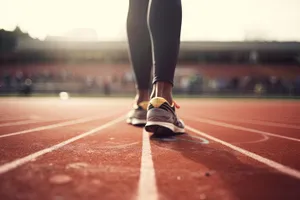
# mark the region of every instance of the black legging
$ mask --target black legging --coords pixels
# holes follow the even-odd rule
[[[181,0],[149,0],[129,0],[129,8],[127,22],[127,30],[129,46],[129,51],[132,65],[135,75],[137,87],[139,89],[149,89],[152,65],[154,66],[153,75],[154,75],[152,84],[158,81],[165,81],[173,84],[174,74],[178,56],[180,41],[182,14]]]

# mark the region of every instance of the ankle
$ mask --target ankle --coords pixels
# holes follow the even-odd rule
[[[149,101],[149,91],[147,90],[137,90],[137,93],[135,97],[135,102],[138,104],[145,101]]]
[[[173,85],[168,82],[157,82],[153,85],[153,89],[151,94],[151,98],[157,97],[161,97],[165,99],[169,102],[170,105],[172,105],[173,101],[172,95],[172,91]]]
[[[163,95],[160,97],[164,98],[171,106],[173,103],[173,99],[171,95]]]

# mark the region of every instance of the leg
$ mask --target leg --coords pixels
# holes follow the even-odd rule
[[[173,106],[172,92],[174,75],[178,57],[180,41],[181,27],[182,15],[181,0],[151,0],[149,11],[148,22],[151,38],[153,53],[154,74],[153,83],[153,88],[147,114],[147,122],[145,126],[146,131],[152,132],[157,136],[167,136],[172,135],[175,133],[184,133],[184,124],[177,116],[175,112],[175,103]]]
[[[136,80],[136,90],[137,88],[136,103],[138,104],[143,101],[149,101],[149,90],[151,73],[152,65],[152,60],[151,45],[150,36],[147,25],[147,16],[149,0],[129,0],[129,9],[127,19],[127,32],[129,47],[129,51],[132,65]]]
[[[154,71],[153,88],[152,92],[151,97],[162,97],[166,99],[172,105],[172,91],[174,74],[177,62],[178,55],[180,43],[181,26],[182,18],[182,13],[181,0],[151,0],[149,11],[148,19],[148,23],[150,31],[152,43],[154,66]]]

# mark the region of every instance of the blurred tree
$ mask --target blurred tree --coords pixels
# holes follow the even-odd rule
[[[13,32],[6,31],[2,29],[0,31],[0,52],[2,53],[6,53],[11,52],[15,49],[16,45],[16,39],[12,33]]]

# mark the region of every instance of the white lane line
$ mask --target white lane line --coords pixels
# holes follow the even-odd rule
[[[10,121],[25,120],[29,120],[28,117],[17,117],[19,118],[13,117],[15,118],[11,117],[12,118],[2,117],[1,115],[0,120],[3,121]]]
[[[218,120],[232,122],[245,123],[257,125],[271,126],[285,128],[296,129],[300,129],[300,126],[288,124],[274,122],[264,121],[249,119],[250,120],[238,119],[234,119],[230,118],[222,119],[218,118],[220,119],[209,118],[212,120]]]
[[[143,129],[143,134],[142,155],[141,160],[140,175],[138,189],[138,191],[137,200],[157,200],[158,198],[157,188],[156,181],[155,172],[153,164],[151,149],[150,141],[149,137],[149,133],[144,130]]]
[[[231,124],[226,123],[213,120],[206,119],[194,117],[186,117],[187,119],[195,121],[199,121],[200,122],[223,127],[228,128],[250,132],[266,135],[274,137],[276,137],[293,141],[300,142],[300,139],[295,138],[286,136],[284,136],[277,134],[264,131],[261,131],[256,129],[248,128]]]
[[[65,141],[45,149],[39,151],[24,157],[2,165],[0,165],[0,175],[5,173],[20,166],[29,162],[47,153],[49,153],[58,149],[64,146],[80,139],[88,136],[115,124],[124,120],[124,116],[123,116],[116,119],[102,125],[87,132],[81,134],[77,136],[71,138]]]
[[[252,141],[240,142],[231,142],[234,144],[251,144],[264,142],[268,140],[269,140],[269,136],[267,136],[263,134],[260,135],[264,138]]]
[[[281,164],[274,161],[266,158],[259,155],[246,150],[226,142],[222,140],[216,138],[206,133],[200,131],[189,126],[186,126],[186,129],[191,131],[197,134],[207,138],[211,140],[221,144],[234,150],[249,157],[266,165],[282,173],[298,179],[300,179],[300,171],[297,170]]]
[[[95,117],[91,117],[74,120],[69,121],[55,124],[43,126],[31,129],[16,132],[0,135],[0,139],[3,138],[18,135],[34,132],[40,131],[47,130],[60,127],[72,125],[83,123],[91,121],[98,119],[104,118],[103,116],[101,117],[93,116]],[[107,117],[106,115],[105,117]]]
[[[44,121],[30,120],[24,120],[22,121],[14,122],[4,123],[0,124],[0,127],[15,126],[29,124],[41,122],[45,122]]]
[[[9,115],[2,115],[4,116],[0,116],[0,120],[8,121],[25,120],[38,120],[42,119],[42,117],[37,115],[25,115],[21,116],[11,115],[7,116]]]

